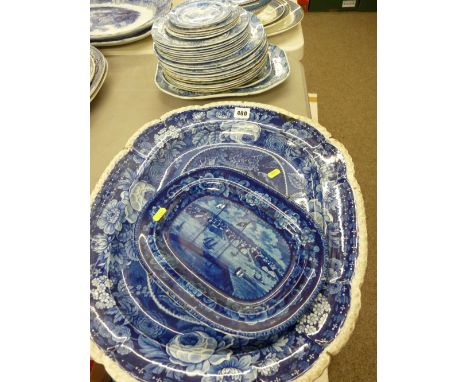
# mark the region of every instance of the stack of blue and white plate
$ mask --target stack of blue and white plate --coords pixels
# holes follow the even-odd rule
[[[154,41],[154,49],[159,61],[156,76],[156,84],[162,91],[181,98],[210,98],[224,96],[238,96],[263,92],[283,82],[289,76],[289,67],[285,53],[279,47],[268,44],[263,26],[256,16],[227,0],[189,0],[177,6],[164,17],[157,19],[153,26],[152,34]]]
[[[142,39],[150,34],[154,19],[167,13],[171,8],[172,4],[172,0],[91,0],[90,7],[90,37],[91,43],[95,46],[106,46],[121,45]]]

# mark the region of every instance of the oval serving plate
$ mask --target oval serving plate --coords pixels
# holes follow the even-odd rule
[[[326,244],[311,218],[296,205],[265,185],[237,171],[218,167],[203,167],[189,172],[176,179],[157,193],[152,201],[143,208],[134,228],[134,242],[142,261],[161,289],[170,291],[181,305],[209,325],[213,325],[223,332],[243,337],[257,337],[269,335],[284,329],[293,323],[316,294],[323,272],[326,255]],[[212,302],[208,307],[200,296],[208,297]]]
[[[330,137],[325,130],[314,122],[266,105],[237,102],[224,102],[174,111],[147,125],[134,137],[106,171],[93,193],[91,215],[91,329],[93,358],[105,365],[110,374],[120,380],[213,381],[222,377],[244,381],[292,381],[304,375],[305,380],[317,378],[328,364],[331,354],[336,354],[350,336],[359,309],[360,289],[366,261],[366,242],[365,219],[361,195],[355,179],[351,160],[342,146]],[[156,192],[181,174],[203,165],[208,161],[220,166],[226,162],[238,169],[250,169],[249,174],[265,172],[261,180],[298,203],[323,229],[329,246],[325,280],[311,306],[294,326],[266,339],[237,339],[205,325],[179,304],[174,296],[166,294],[148,276],[132,246],[132,227],[146,203],[152,200]],[[244,121],[236,119],[236,108],[249,112]],[[305,195],[296,198],[294,187],[299,187]],[[269,178],[272,168],[281,172]]]
[[[160,0],[156,1],[146,0],[127,0],[123,1],[111,0],[92,0],[90,4],[90,33],[91,41],[113,40],[130,37],[131,35],[135,35],[139,32],[150,28],[154,20],[155,16],[168,12],[171,6],[171,0]]]

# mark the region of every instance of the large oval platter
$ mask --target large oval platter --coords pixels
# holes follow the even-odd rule
[[[169,291],[179,303],[203,322],[229,334],[245,338],[262,337],[276,333],[295,323],[295,319],[301,314],[316,295],[323,272],[327,250],[325,241],[311,218],[300,207],[269,187],[242,173],[225,167],[201,167],[178,177],[156,194],[151,202],[142,209],[134,229],[134,243],[143,263],[161,289]]]
[[[316,123],[270,106],[250,103],[223,102],[176,110],[147,125],[135,135],[106,171],[93,192],[91,212],[91,322],[92,356],[96,361],[104,363],[110,374],[119,381],[149,380],[174,381],[215,381],[224,376],[224,380],[255,381],[273,381],[312,380],[320,375],[329,362],[331,354],[336,354],[347,340],[353,328],[360,306],[360,289],[366,262],[366,231],[362,197],[355,179],[352,162],[344,148]],[[269,188],[295,204],[291,211],[301,209],[322,232],[328,249],[323,282],[306,311],[290,326],[261,338],[244,338],[229,334],[201,320],[197,312],[186,308],[185,302],[158,283],[144,265],[133,239],[138,220],[157,195],[179,180],[207,167],[226,167],[242,173]],[[193,288],[190,292],[206,303],[219,304],[202,288]],[[236,314],[235,304],[224,307]]]

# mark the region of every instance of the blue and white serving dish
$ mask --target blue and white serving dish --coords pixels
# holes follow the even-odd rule
[[[176,110],[146,125],[138,131],[107,169],[93,192],[91,210],[91,348],[93,358],[104,365],[116,381],[177,381],[214,382],[218,381],[271,382],[316,379],[344,344],[352,331],[360,306],[360,288],[366,264],[366,227],[361,193],[355,179],[352,162],[345,149],[316,123],[267,105],[239,102],[222,102]]]
[[[162,16],[170,10],[172,4],[171,0],[91,0],[90,7],[90,36],[91,42],[99,42],[103,45],[106,41],[113,42],[124,39],[135,38],[138,36],[147,35],[152,25],[155,18]]]
[[[326,258],[327,247],[320,230],[301,208],[270,187],[240,172],[224,167],[202,167],[188,172],[175,179],[154,195],[152,201],[144,206],[135,225],[133,240],[141,261],[157,285],[201,322],[233,336],[248,338],[264,337],[281,331],[293,324],[309,305],[318,292]]]

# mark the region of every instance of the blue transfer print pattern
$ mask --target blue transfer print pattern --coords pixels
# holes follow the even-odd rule
[[[121,28],[132,24],[139,18],[139,13],[133,10],[119,7],[96,7],[98,6],[92,8],[91,17],[91,24],[93,32],[102,31],[106,31],[110,28]]]
[[[278,331],[293,323],[304,307],[316,294],[326,256],[326,246],[313,221],[293,204],[282,199],[281,195],[241,173],[225,168],[203,168],[186,174],[161,190],[136,224],[135,233],[136,251],[140,251],[143,262],[163,289],[173,291],[176,298],[197,316],[209,319],[209,324],[219,325],[220,329],[248,336],[263,336],[271,333],[273,326]],[[162,207],[169,209],[161,221],[152,222],[152,217]],[[209,306],[210,311],[204,310],[194,298]],[[200,282],[200,278],[207,280],[207,288]],[[172,236],[173,226],[177,227],[177,235]],[[250,304],[237,304],[236,299]],[[184,297],[187,290],[192,297]],[[280,287],[269,293],[279,283]],[[222,315],[212,314],[211,309]],[[173,277],[164,276],[164,271]],[[175,284],[174,280],[180,285],[181,289]]]
[[[182,381],[220,380],[225,381],[260,379],[265,382],[290,381],[305,373],[342,328],[350,306],[350,286],[359,252],[355,204],[353,190],[347,179],[347,168],[342,154],[313,126],[262,107],[251,107],[248,122],[260,126],[260,132],[248,144],[258,150],[268,150],[283,157],[297,171],[290,180],[299,187],[299,192],[285,194],[307,212],[322,229],[328,240],[328,258],[326,279],[312,305],[296,325],[267,338],[247,339],[233,337],[202,324],[152,281],[129,245],[133,240],[125,232],[133,230],[134,219],[128,206],[133,197],[131,188],[119,189],[116,184],[133,184],[137,181],[155,190],[173,180],[163,171],[194,148],[218,144],[235,145],[236,141],[229,134],[238,122],[234,117],[234,107],[243,105],[233,103],[177,112],[149,127],[137,137],[128,153],[116,163],[93,202],[91,210],[91,337],[96,344],[121,367],[136,378],[173,382]],[[151,191],[135,195],[134,206],[144,205],[152,199]],[[118,207],[119,224],[108,216],[108,212],[121,202],[125,205],[124,212]],[[259,174],[268,171],[266,167],[259,167]],[[136,180],[131,180],[131,172],[138,175]],[[186,346],[197,351],[187,352]],[[230,167],[238,168],[234,160]],[[144,315],[152,324],[142,320]],[[276,139],[267,140],[274,133]],[[173,131],[167,136],[162,131]],[[230,151],[228,146],[221,151]],[[185,340],[185,334],[191,335]]]
[[[222,198],[213,199],[205,197],[193,202],[173,222],[168,235],[170,246],[174,248],[172,252],[191,257],[186,259],[186,263],[191,265],[198,274],[210,273],[203,276],[213,285],[221,280],[227,280],[218,286],[231,296],[244,300],[261,298],[274,288],[284,275],[289,264],[289,249],[284,239],[275,235],[271,228],[261,221],[255,218],[253,214],[241,206],[227,202]],[[261,268],[253,255],[257,249],[268,262],[274,264],[275,268],[267,271]],[[236,283],[236,273],[243,276],[245,282]],[[198,266],[200,257],[208,258],[209,264],[202,263]],[[227,277],[223,277],[215,271],[217,269],[227,272]],[[278,259],[272,258],[269,253],[276,255]]]

